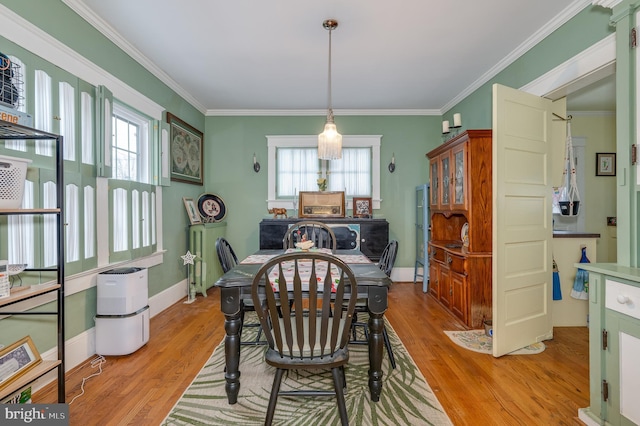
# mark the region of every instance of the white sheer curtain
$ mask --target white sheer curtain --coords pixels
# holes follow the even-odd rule
[[[8,217],[8,244],[7,251],[9,264],[25,264],[29,267],[35,267],[34,252],[34,215],[15,215]],[[26,180],[21,208],[26,209],[30,209],[34,208],[34,183]]]
[[[117,188],[113,190],[113,202],[112,215],[114,232],[113,233],[113,252],[119,252],[128,250],[128,225],[127,214],[128,208],[127,191],[122,188]]]
[[[51,132],[52,128],[52,86],[51,77],[42,70],[35,70],[35,83],[34,92],[35,96],[34,115],[34,127],[42,131]],[[36,154],[47,156],[53,156],[53,145],[54,141],[48,140],[38,140],[35,147]]]
[[[23,98],[18,104],[16,109],[21,112],[26,112],[26,87],[24,79],[25,71],[24,63],[17,57],[10,55],[8,56],[12,62],[12,68],[14,72],[12,83],[16,88],[18,92]],[[26,151],[26,144],[25,140],[5,140],[5,148],[20,151]]]
[[[371,184],[371,148],[343,148],[341,160],[330,160],[329,170],[328,187],[330,191],[341,191],[346,189],[346,195],[353,196],[371,196],[372,191]]]
[[[95,189],[90,186],[85,186],[84,189],[84,254],[86,260],[95,256],[95,213]]]
[[[81,116],[81,135],[82,157],[82,163],[91,165],[95,164],[94,157],[94,130],[93,125],[94,103],[93,97],[88,92],[81,92],[81,108],[80,112]]]
[[[76,125],[75,120],[75,88],[66,82],[59,82],[59,96],[60,120],[60,134],[64,137],[63,152],[63,159],[70,161],[75,161],[76,157],[75,148],[75,129]]]
[[[148,191],[143,191],[141,204],[142,204],[141,214],[142,238],[142,243],[143,247],[147,247],[151,245],[150,226],[150,199]]]
[[[57,221],[55,215],[44,215],[43,218],[43,267],[49,267],[57,265]],[[43,184],[43,208],[48,209],[52,209],[57,208],[56,185],[54,182],[50,181]]]
[[[136,249],[140,248],[140,198],[138,190],[133,190],[131,198],[132,200],[131,208],[132,224],[132,248]]]
[[[277,168],[278,172],[277,189],[277,197],[293,196],[300,191],[317,191],[317,180],[319,177],[319,163],[317,155],[317,148],[279,148],[277,151]]]

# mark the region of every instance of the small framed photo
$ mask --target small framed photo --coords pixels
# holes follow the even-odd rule
[[[616,176],[616,153],[596,153],[596,176]]]
[[[30,336],[27,336],[7,347],[0,349],[0,390],[14,380],[18,378],[34,367],[42,361],[41,357],[36,348]]]
[[[183,202],[188,215],[189,220],[191,225],[203,224],[202,218],[198,212],[194,200],[191,198],[183,197]]]
[[[203,133],[188,124],[167,111],[166,117],[170,128],[170,153],[171,161],[170,176],[171,180],[199,185],[203,186]]]
[[[372,218],[372,198],[368,197],[369,198],[361,198],[353,197],[353,217],[368,218]]]

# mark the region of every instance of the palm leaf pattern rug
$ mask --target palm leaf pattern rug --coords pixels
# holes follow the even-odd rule
[[[387,330],[397,363],[396,370],[392,369],[385,353],[383,361],[383,388],[379,403],[371,402],[368,384],[368,351],[366,345],[350,345],[350,361],[345,371],[347,386],[345,397],[351,425],[448,425],[452,424],[433,392],[399,338],[385,319]],[[214,351],[211,357],[165,419],[162,425],[263,425],[275,370],[264,362],[265,346],[242,346],[240,364],[241,384],[238,402],[232,405],[228,404],[225,390],[224,367],[224,345],[222,342]],[[274,421],[275,425],[315,425],[322,426],[340,424],[335,397],[294,398],[279,396]],[[301,388],[331,390],[333,386],[330,370],[298,371],[286,372],[280,390]],[[256,328],[245,328],[242,340],[249,340]],[[246,321],[254,321],[249,315],[255,313],[247,313]],[[359,319],[366,320],[365,315],[359,313]]]

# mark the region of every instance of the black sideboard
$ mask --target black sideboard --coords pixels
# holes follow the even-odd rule
[[[309,220],[319,221],[328,224],[336,235],[338,249],[358,249],[373,261],[378,261],[388,241],[389,231],[389,225],[386,219],[335,218],[314,218]],[[263,219],[260,223],[260,249],[281,249],[283,245],[283,238],[290,225],[304,219],[294,218],[286,219]]]

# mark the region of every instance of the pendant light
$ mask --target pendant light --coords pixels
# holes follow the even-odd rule
[[[323,22],[323,27],[329,31],[329,50],[328,73],[328,102],[327,119],[324,127],[324,131],[318,136],[318,158],[322,160],[330,160],[341,159],[342,155],[342,135],[338,133],[334,120],[332,107],[331,94],[331,32],[339,25],[336,20],[329,19]]]

